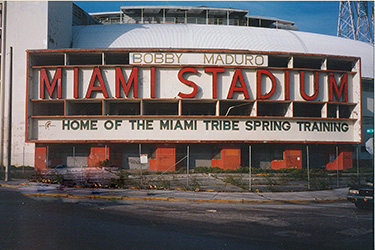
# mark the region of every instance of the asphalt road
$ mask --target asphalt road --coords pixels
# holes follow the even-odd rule
[[[371,210],[357,210],[352,203],[341,202],[318,204],[242,204],[139,201],[130,202],[125,200],[123,204],[92,202],[66,203],[47,200],[43,201],[27,198],[16,191],[0,187],[0,249],[341,249],[373,249],[373,214]]]

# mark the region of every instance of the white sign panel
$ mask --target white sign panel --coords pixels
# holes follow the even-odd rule
[[[140,157],[140,163],[143,164],[147,164],[148,162],[148,155],[146,154],[141,154]]]
[[[366,151],[370,153],[372,156],[373,152],[374,138],[371,138],[367,140],[365,144]]]
[[[49,141],[54,140],[74,141],[81,140],[101,140],[124,141],[216,141],[283,141],[287,142],[306,141],[335,142],[347,142],[360,141],[360,135],[354,132],[354,121],[338,121],[306,120],[264,119],[258,119],[254,118],[244,119],[235,119],[213,118],[202,119],[172,118],[158,118],[142,119],[138,118],[116,119],[109,119],[100,118],[96,119],[35,119],[31,140]]]
[[[130,59],[129,60],[131,65],[141,65],[145,64],[150,65],[205,65],[228,66],[245,66],[264,67],[268,67],[268,56],[259,54],[242,54],[220,53],[193,53],[171,52],[133,52],[129,54]]]

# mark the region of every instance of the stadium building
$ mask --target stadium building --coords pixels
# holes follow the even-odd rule
[[[331,36],[302,32],[290,21],[248,15],[248,10],[204,7],[167,7],[145,6],[122,7],[119,12],[95,13],[89,15],[71,2],[2,2],[1,29],[1,126],[2,164],[5,165],[10,154],[12,165],[32,165],[38,170],[49,168],[61,163],[71,166],[92,166],[105,159],[124,169],[140,168],[140,153],[144,160],[143,167],[154,171],[173,170],[183,167],[214,166],[226,169],[234,169],[243,166],[278,169],[283,168],[305,168],[308,160],[310,167],[342,170],[353,166],[357,158],[363,165],[371,163],[371,155],[364,150],[364,143],[373,135],[365,132],[373,127],[373,46],[362,42]]]

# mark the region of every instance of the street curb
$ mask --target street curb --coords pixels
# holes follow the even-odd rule
[[[263,200],[253,199],[219,199],[185,198],[163,197],[145,197],[137,196],[139,197],[119,196],[112,196],[90,195],[77,195],[67,194],[45,193],[21,193],[27,197],[44,197],[48,198],[83,199],[94,200],[117,201],[124,201],[128,200],[141,201],[160,201],[183,202],[199,202],[222,203],[252,204],[256,203],[271,204],[271,203],[282,204],[297,204],[320,203],[326,203],[342,201],[346,201],[346,198],[324,199],[317,199],[317,198],[306,200],[291,199],[289,200],[275,200],[267,199]],[[13,188],[17,188],[20,186],[28,186],[28,183],[21,183],[17,184],[0,184],[0,187]]]
[[[325,203],[341,201],[347,200],[342,198],[332,199],[325,199],[303,200],[257,200],[243,199],[239,200],[227,199],[204,199],[182,198],[176,198],[170,197],[166,198],[162,197],[139,197],[117,196],[109,196],[87,195],[81,195],[59,194],[35,193],[25,193],[22,195],[29,197],[40,197],[59,198],[78,199],[101,200],[113,201],[126,200],[156,201],[161,201],[184,202],[200,202],[223,203],[240,203],[242,204],[259,203],[267,204],[272,203],[294,204],[305,203]]]
[[[0,187],[14,188],[18,188],[19,185],[17,184],[0,184]]]

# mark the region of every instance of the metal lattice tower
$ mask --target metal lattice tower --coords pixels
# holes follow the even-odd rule
[[[368,14],[368,3],[364,1],[358,1],[357,6],[357,17],[356,36],[356,40],[362,41],[364,42],[373,43],[373,38],[371,32],[369,19]]]
[[[370,23],[368,13],[368,2],[364,1],[357,1],[356,3],[351,1],[340,1],[339,12],[338,26],[337,31],[337,36],[370,43],[373,43],[373,36],[372,31],[370,27]]]
[[[339,11],[339,15],[337,32],[337,36],[351,39],[355,39],[356,35],[354,23],[354,15],[352,10],[353,10],[351,1],[340,1]]]

